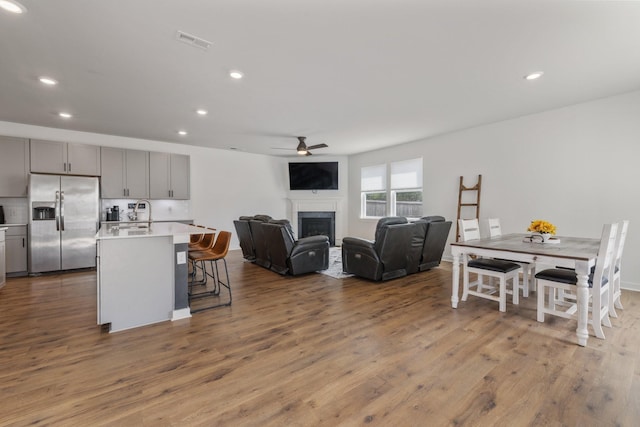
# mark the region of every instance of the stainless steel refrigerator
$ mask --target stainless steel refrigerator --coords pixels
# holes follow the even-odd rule
[[[96,266],[96,235],[99,225],[99,194],[98,177],[88,177],[30,174],[29,186],[29,222],[30,230],[28,268],[30,273],[35,273],[93,267]]]

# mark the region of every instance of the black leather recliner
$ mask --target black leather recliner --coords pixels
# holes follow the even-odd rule
[[[393,279],[407,275],[408,261],[412,239],[416,232],[416,225],[408,222],[405,217],[386,217],[379,220],[376,229],[374,241],[353,237],[343,237],[342,252],[343,272],[355,275],[376,281]]]
[[[327,269],[329,260],[329,240],[327,236],[321,235],[301,238],[296,241],[292,228],[288,220],[271,220],[260,225],[262,229],[262,235],[266,243],[271,270],[283,275],[289,274],[296,275]]]
[[[255,253],[255,248],[251,232],[250,227],[249,221],[254,218],[251,216],[240,216],[238,220],[233,220],[234,224],[244,258],[250,261],[255,261],[256,256]]]
[[[254,248],[255,257],[254,262],[266,268],[270,268],[270,262],[268,253],[267,242],[263,234],[262,224],[271,220],[271,217],[266,215],[255,215],[249,222]]]
[[[374,241],[350,237],[344,237],[342,250],[343,272],[349,273],[375,281],[392,279],[427,270],[439,265],[451,225],[451,221],[445,221],[444,217],[438,216],[428,216],[411,223],[404,217],[386,217],[379,220],[376,229]]]
[[[445,218],[441,216],[425,216],[414,222],[418,227],[424,229],[424,242],[422,248],[418,270],[425,271],[438,266],[440,264],[446,243],[452,223],[451,221],[445,221]]]

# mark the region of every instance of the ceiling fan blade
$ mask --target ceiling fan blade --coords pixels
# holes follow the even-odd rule
[[[328,146],[327,144],[323,143],[319,144],[318,144],[310,146],[307,147],[307,151],[308,150],[323,148],[327,148]]]

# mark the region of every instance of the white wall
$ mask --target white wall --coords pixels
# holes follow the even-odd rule
[[[478,174],[483,174],[480,220],[490,217],[500,217],[504,233],[524,232],[532,219],[546,219],[557,226],[559,236],[599,237],[603,223],[627,219],[631,221],[623,259],[623,287],[640,290],[640,263],[635,262],[640,256],[640,189],[640,91],[456,132],[387,149],[351,156],[349,160],[349,197],[352,202],[349,211],[349,230],[351,235],[372,238],[376,221],[359,219],[359,176],[361,167],[422,156],[424,160],[424,214],[439,214],[456,221],[459,176],[465,176],[465,185],[474,185]],[[455,224],[448,240],[454,241]],[[444,256],[450,259],[448,246]]]
[[[198,147],[154,141],[42,127],[6,122],[0,122],[0,135],[81,143],[143,150],[178,153],[190,155],[191,187],[190,216],[183,219],[193,219],[196,223],[231,231],[234,236],[231,247],[239,248],[232,220],[242,215],[250,215],[262,213],[278,218],[285,218],[287,207],[286,199],[288,186],[285,160],[281,158],[224,150]]]

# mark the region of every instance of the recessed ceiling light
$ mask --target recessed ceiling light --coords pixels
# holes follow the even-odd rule
[[[537,71],[539,72],[534,72],[529,74],[524,77],[527,80],[535,80],[541,77],[545,73],[541,71]]]
[[[72,115],[72,114],[65,112],[60,112],[58,115],[61,117],[66,119],[74,117]]]
[[[242,79],[243,77],[243,73],[239,71],[231,71],[229,75],[230,75],[231,78],[236,79]]]
[[[208,114],[207,110],[202,109],[198,109],[197,111],[196,109],[197,114],[203,116]]]
[[[13,13],[20,14],[25,13],[27,10],[24,6],[16,1],[12,0],[0,0],[0,8],[1,8]]]
[[[179,130],[178,133],[178,134],[182,136],[186,136],[187,135],[187,131],[183,130]]]
[[[39,77],[39,81],[44,84],[47,85],[54,86],[52,85],[57,85],[58,83],[55,79],[49,78],[51,77],[41,76],[43,77]]]

